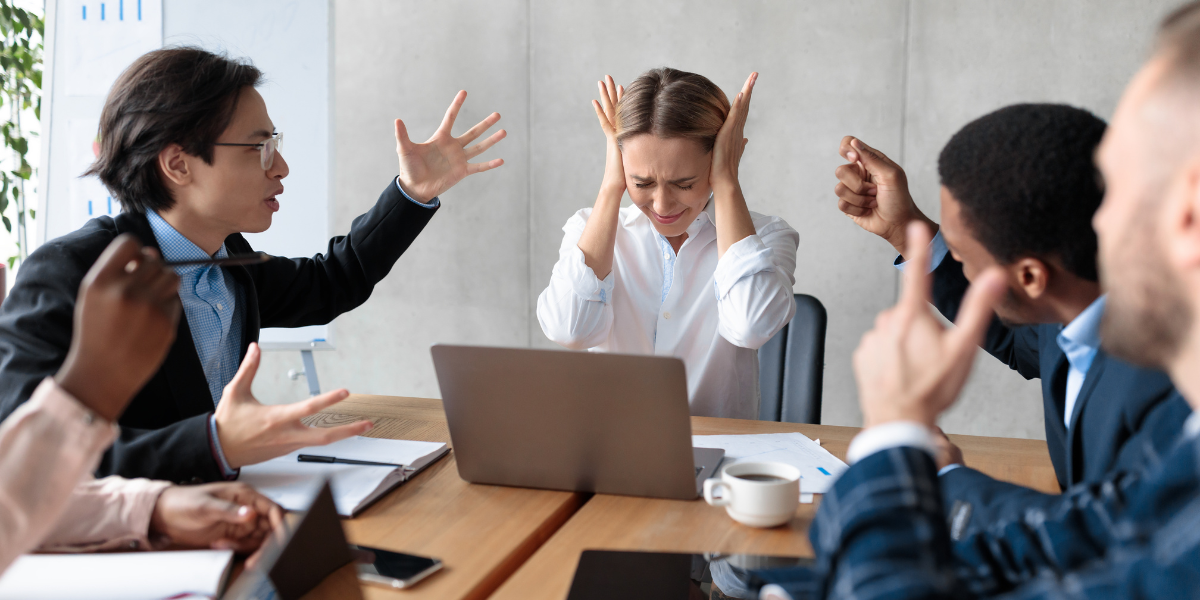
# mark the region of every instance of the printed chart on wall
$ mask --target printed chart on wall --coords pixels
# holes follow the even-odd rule
[[[60,15],[65,35],[60,64],[64,69],[65,92],[68,97],[104,97],[121,72],[142,54],[161,47],[163,39],[161,0],[71,0]],[[70,230],[77,229],[90,219],[102,215],[117,215],[119,206],[96,176],[81,177],[98,155],[98,117],[72,118],[66,122],[70,174],[69,190]]]
[[[162,13],[161,0],[73,0],[64,16],[66,37],[73,42],[68,46],[65,58],[67,96],[104,96],[120,73],[139,56],[162,46]]]

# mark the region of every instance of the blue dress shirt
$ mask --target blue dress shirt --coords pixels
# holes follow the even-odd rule
[[[1057,345],[1063,350],[1069,363],[1065,397],[1064,418],[1065,425],[1070,429],[1073,409],[1089,369],[1100,347],[1100,325],[1106,302],[1106,296],[1102,295],[1062,329],[1056,338]]]
[[[192,265],[174,268],[180,279],[179,296],[214,405],[219,402],[224,388],[235,376],[239,366],[242,337],[243,305],[241,289],[230,274],[220,267]],[[164,260],[173,261],[207,259],[209,255],[181,234],[154,211],[146,211],[147,218],[158,243]],[[231,468],[225,457],[217,435],[214,415],[209,418],[209,433],[213,448],[224,475],[228,478],[236,477],[237,471]],[[224,258],[228,254],[223,244],[211,258]]]

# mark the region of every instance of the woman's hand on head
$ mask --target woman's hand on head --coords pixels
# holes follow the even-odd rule
[[[719,131],[714,145],[710,175],[710,182],[714,192],[739,188],[738,171],[741,157],[748,141],[744,136],[744,127],[750,104],[753,89],[758,76],[758,72],[752,72],[746,81],[741,91],[734,99],[725,122]]]
[[[607,141],[606,163],[602,189],[616,194],[618,202],[625,189],[625,179],[620,148],[617,142],[616,133],[616,117],[617,105],[623,96],[624,91],[623,87],[616,84],[611,76],[606,75],[604,80],[597,82],[601,99],[592,101],[599,123]]]

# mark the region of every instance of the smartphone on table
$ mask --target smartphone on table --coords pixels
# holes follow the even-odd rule
[[[439,559],[413,555],[352,544],[350,548],[354,554],[358,577],[362,581],[397,589],[408,588],[442,568],[443,564]]]

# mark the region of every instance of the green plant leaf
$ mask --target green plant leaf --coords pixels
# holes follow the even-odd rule
[[[0,216],[6,229],[10,233],[12,233],[12,225],[10,219],[6,216]],[[11,263],[10,266],[11,268]]]

